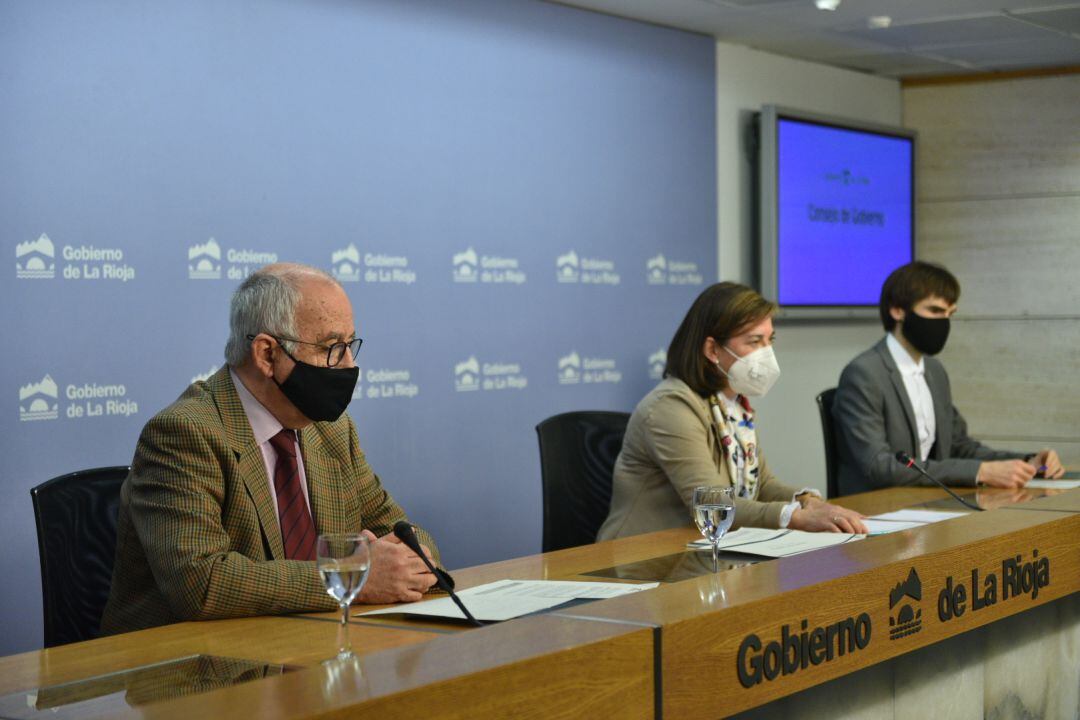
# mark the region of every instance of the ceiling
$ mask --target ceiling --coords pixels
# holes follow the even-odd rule
[[[563,4],[707,34],[725,42],[753,47],[768,52],[889,77],[906,78],[1080,66],[1080,2],[1054,3],[1050,0],[842,0],[835,11],[819,10],[813,0],[556,0]],[[885,27],[871,27],[871,18],[889,18],[877,22]]]

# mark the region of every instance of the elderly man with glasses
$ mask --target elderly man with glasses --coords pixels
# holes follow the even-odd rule
[[[318,534],[364,532],[371,542],[372,570],[358,601],[376,603],[418,600],[436,581],[421,559],[393,536],[392,527],[406,516],[365,461],[352,419],[345,413],[359,374],[354,360],[362,342],[356,333],[351,305],[342,287],[327,273],[308,266],[275,263],[247,277],[232,297],[225,367],[206,381],[192,384],[179,399],[148,422],[138,441],[130,475],[122,486],[115,565],[111,593],[102,622],[102,633],[124,632],[179,621],[335,609],[337,605],[324,588],[314,562]],[[431,537],[417,529],[425,551],[436,553]]]

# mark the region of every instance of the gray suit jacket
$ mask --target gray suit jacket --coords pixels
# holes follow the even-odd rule
[[[883,339],[848,364],[841,376],[832,411],[837,433],[839,466],[838,485],[842,495],[901,485],[933,485],[914,470],[905,468],[894,457],[897,451],[902,450],[919,459],[916,420],[902,377]],[[949,378],[941,362],[931,357],[925,357],[925,377],[932,396],[936,423],[935,442],[924,469],[942,481],[952,484],[973,486],[981,461],[1024,457],[1023,453],[992,450],[968,435],[966,421],[952,403]]]

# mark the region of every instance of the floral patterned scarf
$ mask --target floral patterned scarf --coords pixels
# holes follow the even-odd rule
[[[716,394],[709,397],[714,429],[719,439],[737,497],[756,499],[759,477],[759,457],[757,449],[753,410],[746,398],[741,395],[737,396],[736,401],[741,408],[741,413],[732,413],[722,397]]]

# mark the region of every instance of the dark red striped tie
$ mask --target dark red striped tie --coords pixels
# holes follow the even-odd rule
[[[295,435],[293,430],[283,429],[269,440],[277,454],[274,481],[277,500],[280,530],[287,559],[308,560],[315,560],[316,531],[302,491],[297,461]]]

